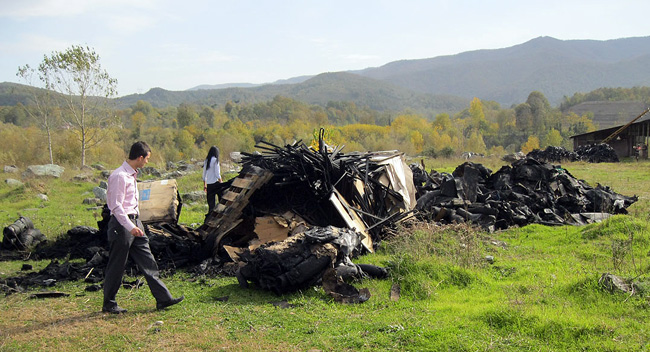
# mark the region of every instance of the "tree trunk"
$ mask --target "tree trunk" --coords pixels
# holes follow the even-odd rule
[[[81,142],[81,167],[85,166],[86,148],[86,134],[84,129],[82,127],[81,135],[82,133]]]
[[[48,148],[50,160],[50,164],[54,164],[53,159],[52,143],[51,132],[49,128],[47,125],[46,130],[48,138]]]

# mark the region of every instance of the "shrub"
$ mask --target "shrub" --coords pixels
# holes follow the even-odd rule
[[[440,151],[439,155],[442,157],[447,158],[452,158],[450,157],[454,156],[455,152],[453,148],[449,146],[443,147]]]

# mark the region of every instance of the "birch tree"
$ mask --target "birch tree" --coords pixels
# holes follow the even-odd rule
[[[38,69],[46,88],[62,95],[63,104],[68,113],[64,115],[64,120],[76,133],[80,143],[81,153],[81,166],[86,165],[86,151],[101,142],[106,135],[106,128],[116,122],[113,112],[108,106],[110,99],[117,95],[116,86],[118,81],[112,77],[101,67],[99,55],[92,49],[87,46],[74,45],[62,52],[55,51],[49,56],[45,56]]]

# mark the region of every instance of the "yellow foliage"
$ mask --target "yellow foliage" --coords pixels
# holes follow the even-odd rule
[[[489,149],[488,154],[491,156],[495,156],[500,157],[506,155],[507,153],[504,147],[502,146],[494,146]]]
[[[434,121],[432,124],[434,128],[440,131],[443,131],[448,130],[452,128],[452,125],[451,120],[448,114],[444,113],[436,116]]]
[[[469,110],[472,121],[472,126],[477,129],[479,128],[481,122],[485,120],[485,115],[482,102],[476,97],[470,102],[470,106]]]
[[[49,163],[49,154],[47,150],[47,139],[42,131],[35,127],[30,127],[24,128],[10,124],[4,124],[0,123],[0,140],[2,140],[2,148],[0,148],[0,162],[5,164],[22,165],[32,163]]]
[[[314,129],[312,133],[311,140],[309,146],[315,150],[320,152],[320,147],[321,129]],[[331,134],[331,128],[323,128],[323,141],[327,146],[334,147],[335,145],[330,136]]]
[[[410,114],[412,115],[400,115],[393,121],[391,125],[392,129],[397,130],[405,129],[410,130],[425,130],[429,128],[429,123],[422,116],[416,115]]]
[[[486,146],[481,133],[479,132],[473,131],[475,132],[472,132],[467,142],[467,146],[466,147],[467,151],[478,153],[485,153],[486,151]]]
[[[410,136],[410,141],[413,146],[414,150],[415,148],[415,153],[418,154],[422,152],[423,151],[424,143],[424,139],[419,131],[415,130],[416,131],[411,131]]]
[[[552,146],[561,146],[563,141],[563,138],[558,130],[554,129],[552,129],[544,136],[543,141],[543,147]]]
[[[540,145],[539,144],[539,138],[535,136],[529,136],[527,142],[522,145],[521,150],[524,154],[528,154],[530,152],[535,149],[539,149]]]
[[[442,134],[437,141],[434,145],[434,146],[436,150],[440,150],[443,148],[447,146],[453,146],[452,138],[448,135],[446,134]]]

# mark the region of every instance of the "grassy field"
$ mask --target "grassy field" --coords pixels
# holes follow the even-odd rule
[[[568,172],[594,186],[597,182],[625,195],[638,195],[641,199],[629,209],[631,215],[614,217],[605,222],[581,227],[550,227],[533,225],[490,234],[462,225],[443,227],[428,223],[410,223],[397,230],[394,237],[382,243],[378,253],[361,257],[355,261],[390,267],[390,279],[362,281],[354,285],[368,288],[373,296],[365,303],[350,306],[333,302],[319,286],[283,296],[251,288],[242,290],[233,277],[196,277],[182,271],[164,279],[174,295],[185,294],[187,300],[165,311],[157,311],[148,288],[119,290],[118,302],[130,312],[119,316],[101,314],[102,292],[85,292],[85,282],[58,283],[55,289],[71,296],[41,300],[30,298],[30,292],[0,297],[0,351],[84,351],[88,350],[195,351],[398,351],[639,351],[650,350],[650,290],[640,290],[635,294],[609,293],[597,284],[603,272],[647,282],[650,270],[650,234],[649,230],[650,162],[624,162],[615,164],[563,163]],[[72,181],[79,171],[67,170],[62,179],[34,179],[17,189],[0,184],[0,225],[6,226],[24,214],[51,239],[77,225],[96,226],[97,212],[80,203],[97,183]],[[179,221],[189,226],[202,221],[206,206],[199,204],[184,207]],[[202,189],[200,175],[194,174],[178,179],[181,193]],[[463,160],[432,160],[426,162],[427,169],[450,172]],[[0,262],[0,279],[19,274],[22,261]],[[388,293],[395,282],[401,286],[401,299],[392,302]],[[496,172],[504,164],[498,160],[476,159]],[[29,261],[36,271],[48,265],[46,261]],[[49,201],[38,200],[37,193],[47,193]],[[279,301],[287,301],[289,308],[280,308]],[[15,175],[0,173],[2,180]],[[484,258],[492,255],[493,264]]]

